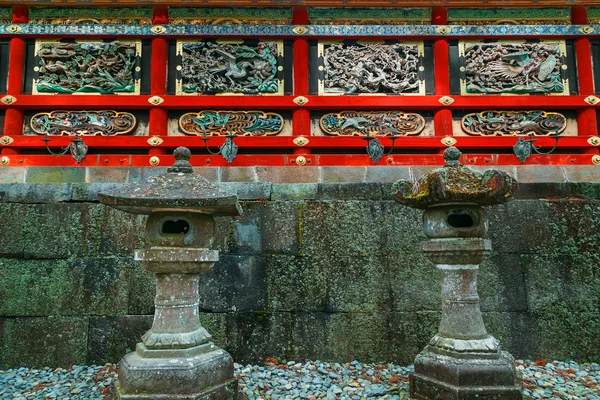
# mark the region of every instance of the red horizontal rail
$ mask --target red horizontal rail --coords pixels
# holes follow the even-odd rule
[[[300,108],[313,109],[384,109],[394,108],[433,110],[441,108],[458,109],[496,109],[507,108],[528,109],[574,108],[591,107],[585,100],[586,96],[450,96],[454,102],[446,106],[439,102],[442,96],[305,96],[309,102],[300,107],[294,102],[295,96],[159,96],[165,101],[158,105],[151,105],[148,100],[152,96],[50,95],[19,95],[16,102],[11,106],[26,109],[49,109],[72,108],[148,109],[154,107],[173,109],[190,109],[199,108],[222,109],[296,109]],[[8,107],[0,102],[0,109]]]
[[[398,166],[423,165],[440,166],[444,164],[443,156],[436,154],[394,154],[384,157],[376,164],[365,154],[333,154],[317,155],[313,154],[304,156],[309,162],[304,166],[297,166],[295,159],[300,156],[292,155],[238,155],[230,165],[220,156],[196,154],[191,157],[190,161],[194,167],[245,166],[282,166],[286,165],[301,168],[313,166]],[[98,166],[123,167],[151,167],[150,160],[152,156],[148,155],[130,155],[100,154],[89,155],[78,165],[70,155],[59,156],[43,155],[28,155],[18,154],[8,156],[9,162],[8,167],[31,166],[89,167]],[[533,154],[525,163],[521,163],[513,154],[499,154],[483,153],[471,154],[467,152],[463,157],[462,161],[468,165],[554,165],[592,165],[592,155],[586,154],[557,154],[543,155]],[[160,155],[158,167],[167,167],[173,164],[173,157],[169,155]]]
[[[292,149],[302,148],[317,149],[356,149],[366,147],[366,141],[361,137],[342,137],[306,136],[309,141],[305,146],[297,146],[293,141],[296,137],[286,136],[278,137],[238,137],[233,139],[240,149],[269,149],[273,148]],[[109,137],[96,136],[82,138],[90,148],[121,148],[126,149],[173,148],[184,146],[194,149],[200,149],[205,147],[202,137],[184,136],[159,136],[164,142],[158,146],[153,146],[148,143],[149,136],[119,136]],[[517,141],[517,137],[489,137],[453,136],[457,142],[456,146],[462,149],[472,149],[489,148],[499,149],[512,148]],[[428,137],[401,137],[396,140],[395,146],[396,150],[409,149],[443,149],[447,147],[440,141],[444,138],[432,136]],[[559,139],[558,149],[572,149],[597,148],[587,142],[591,136],[564,136]],[[46,148],[41,136],[15,136],[12,143],[1,148]],[[51,149],[67,146],[73,137],[52,137],[49,142]],[[547,137],[536,137],[535,147],[554,147],[555,140]],[[209,147],[213,149],[223,144],[225,137],[212,137],[208,142]],[[381,143],[387,147],[391,146],[391,140],[387,137],[379,137]]]

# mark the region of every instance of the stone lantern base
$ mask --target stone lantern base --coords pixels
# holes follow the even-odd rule
[[[121,360],[118,372],[119,378],[114,387],[113,398],[119,400],[232,400],[237,398],[237,380],[234,376],[233,360],[227,352],[210,343],[187,349],[163,350],[148,350],[143,343],[138,343],[136,351],[128,354]]]
[[[410,377],[410,392],[413,399],[466,400],[519,400],[523,398],[521,391],[521,381],[516,370],[513,357],[507,351],[489,355],[465,354],[450,352],[442,355],[437,349],[433,349],[429,346],[416,357],[414,365],[415,370]]]

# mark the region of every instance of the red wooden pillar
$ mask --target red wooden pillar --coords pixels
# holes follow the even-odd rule
[[[10,42],[9,65],[8,77],[7,94],[16,97],[17,101],[14,106],[6,108],[3,135],[14,136],[22,135],[23,130],[24,114],[23,110],[18,108],[18,97],[22,92],[26,43],[23,38],[13,37]],[[28,23],[28,7],[21,5],[17,5],[13,7],[12,22],[16,24]],[[11,148],[1,148],[0,154],[6,155],[15,154],[19,154],[18,150]]]
[[[155,37],[152,40],[150,88],[150,96],[164,96],[166,92],[168,45],[167,39],[161,37]],[[153,106],[149,112],[149,136],[166,136],[168,133],[168,111],[162,107],[158,106]],[[153,25],[169,24],[168,11],[168,6],[155,6],[153,12]],[[161,148],[150,148],[149,155],[155,155],[166,154],[166,150]]]
[[[449,55],[449,46],[446,39],[435,40],[433,45],[434,49],[434,69],[435,91],[436,95],[441,96],[445,96],[450,95],[450,78]],[[450,109],[444,108],[434,112],[434,127],[436,136],[452,136],[453,132],[452,125],[452,113]],[[443,7],[434,7],[432,11],[432,25],[445,25],[448,23],[447,10]]]
[[[309,47],[307,39],[303,38],[295,38],[293,48],[294,52],[293,56],[294,60],[294,97],[309,95]],[[303,108],[298,108],[293,110],[292,115],[292,120],[293,136],[311,136],[311,129],[310,110]],[[293,12],[292,23],[298,25],[305,25],[309,23],[307,7],[301,6],[295,6]],[[310,150],[301,147],[294,149],[294,154],[310,154]]]
[[[580,38],[575,40],[576,52],[576,59],[580,94],[585,96],[594,94],[594,84],[592,63],[591,44],[589,38]],[[586,107],[577,110],[577,119],[579,135],[598,135],[597,118],[596,109],[592,107]],[[574,6],[571,10],[572,23],[578,25],[584,25],[588,23],[586,8],[582,6]],[[598,154],[599,148],[583,149],[584,153]]]

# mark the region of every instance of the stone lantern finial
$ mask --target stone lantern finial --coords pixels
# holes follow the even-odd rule
[[[167,173],[193,173],[193,169],[192,166],[188,160],[191,156],[191,152],[187,147],[180,146],[174,150],[173,155],[176,160],[172,167],[168,168]]]

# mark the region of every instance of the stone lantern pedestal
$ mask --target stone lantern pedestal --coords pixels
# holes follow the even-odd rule
[[[102,203],[127,212],[149,215],[145,232],[146,248],[135,251],[135,259],[156,275],[155,313],[152,328],[144,334],[135,351],[124,356],[119,365],[119,378],[113,390],[113,399],[142,400],[198,400],[202,399],[221,400],[237,398],[237,381],[234,376],[233,360],[228,353],[214,344],[211,336],[200,323],[198,283],[200,274],[209,271],[218,259],[218,252],[210,249],[214,238],[214,215],[239,215],[241,210],[236,196],[223,192],[195,173],[187,160],[192,155],[187,148],[180,147],[173,153],[177,160],[167,173],[140,184],[132,184],[98,196]]]
[[[498,340],[488,333],[483,322],[477,290],[477,271],[486,254],[491,250],[491,242],[483,238],[487,232],[488,222],[483,206],[504,203],[517,189],[517,182],[502,171],[490,170],[482,174],[462,166],[458,161],[461,154],[456,148],[448,148],[445,153],[446,165],[421,178],[416,184],[408,181],[399,181],[394,186],[394,199],[398,202],[412,207],[424,209],[424,231],[429,240],[422,245],[424,252],[440,271],[442,291],[442,316],[438,332],[430,341],[428,345],[415,359],[414,370],[410,377],[410,394],[415,399],[447,400],[462,399],[522,399],[522,383],[510,354],[501,350]]]

